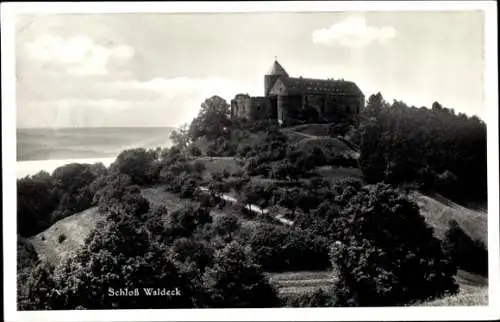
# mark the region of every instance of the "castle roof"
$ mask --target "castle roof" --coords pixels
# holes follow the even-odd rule
[[[281,79],[287,90],[289,94],[296,93],[327,93],[342,94],[340,93],[363,95],[361,91],[355,83],[350,81],[327,79],[329,80],[319,79],[304,78],[285,78]]]
[[[267,73],[266,76],[289,76],[285,69],[281,66],[277,60],[275,60],[273,64]]]

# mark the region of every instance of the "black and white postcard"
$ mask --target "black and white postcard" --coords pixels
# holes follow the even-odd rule
[[[496,3],[491,1],[351,2],[235,2],[2,3],[2,146],[4,249],[4,302],[7,321],[314,320],[450,320],[499,319],[498,95]]]

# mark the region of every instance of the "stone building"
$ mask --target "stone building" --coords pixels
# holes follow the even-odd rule
[[[246,118],[250,120],[267,119],[276,119],[281,125],[291,125],[299,123],[316,122],[333,122],[356,116],[364,106],[365,99],[363,94],[355,83],[342,80],[326,79],[296,78],[290,77],[284,68],[280,65],[278,61],[274,61],[272,67],[264,77],[265,96],[259,97],[253,97],[243,94],[238,94],[231,102],[231,113],[233,118]]]

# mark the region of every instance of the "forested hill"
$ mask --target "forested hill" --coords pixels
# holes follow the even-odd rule
[[[323,134],[307,133],[307,126],[286,130],[271,122],[253,123],[231,119],[227,102],[216,96],[207,99],[191,124],[176,131],[170,136],[175,145],[166,149],[148,150],[140,148],[123,151],[111,166],[72,164],[61,167],[50,174],[45,172],[18,180],[18,235],[29,238],[44,231],[52,235],[37,235],[34,249],[26,242],[19,245],[25,251],[18,266],[18,302],[23,309],[114,308],[273,307],[286,305],[266,276],[265,272],[335,270],[338,277],[324,293],[302,294],[298,306],[385,306],[404,305],[455,294],[460,290],[455,279],[457,268],[487,276],[487,251],[480,231],[485,219],[479,213],[480,225],[455,217],[457,207],[439,213],[435,209],[443,207],[420,197],[412,201],[411,193],[435,192],[459,203],[470,201],[484,202],[486,195],[486,124],[477,118],[458,114],[435,103],[431,109],[410,107],[398,101],[389,104],[378,94],[370,97],[360,119],[319,126]],[[110,298],[105,290],[111,285],[129,285],[150,286],[184,285],[186,296],[169,300]],[[55,244],[65,254],[74,242],[82,247],[55,266],[39,264],[34,250]],[[98,206],[99,228],[93,229],[93,216],[60,220],[93,206]],[[144,196],[144,187],[160,188],[158,205]],[[280,225],[269,212],[282,212],[283,217],[294,222],[292,226]],[[246,211],[250,204],[270,211],[257,214]],[[86,237],[72,225],[88,222]],[[235,205],[225,204],[224,194],[235,195]],[[172,195],[183,202],[179,210],[172,202]],[[58,258],[40,250],[40,258]],[[80,232],[82,238],[65,235]],[[470,212],[462,211],[459,216],[471,216]],[[208,166],[207,159],[218,164]]]
[[[439,103],[435,102],[430,109],[411,107],[400,101],[395,101],[391,104],[387,103],[380,93],[370,97],[363,113],[363,119],[353,138],[361,147],[360,165],[366,181],[370,183],[383,181],[393,184],[414,184],[423,191],[435,191],[461,204],[472,202],[486,204],[487,192],[487,161],[486,124],[476,116],[469,117],[461,113],[456,114],[454,110],[442,107]]]

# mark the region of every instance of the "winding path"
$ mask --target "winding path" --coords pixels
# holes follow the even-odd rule
[[[250,204],[251,205],[246,205],[245,208],[259,215],[264,215],[269,214],[269,210],[267,209],[263,209],[256,205]],[[283,215],[279,214],[273,216],[273,218],[285,225],[289,226],[293,226],[293,221],[286,219]],[[238,202],[238,200],[232,196],[231,196],[227,194],[223,194],[219,196],[221,197],[220,198],[226,201],[230,202],[234,204]],[[210,192],[210,190],[206,187],[199,187],[200,190],[206,192]]]

